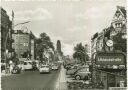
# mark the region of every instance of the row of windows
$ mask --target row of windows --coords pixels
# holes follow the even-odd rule
[[[29,46],[29,44],[27,43],[19,43],[21,44],[15,43],[17,44],[13,43],[13,45],[18,45]]]
[[[122,27],[122,23],[116,23],[115,25],[118,29],[118,27]]]
[[[23,40],[29,41],[29,39],[27,38],[15,37],[15,41],[16,40],[18,39],[22,41]]]
[[[14,48],[16,51],[19,51],[20,50],[20,51],[28,50],[29,48],[21,48],[21,47],[20,48]],[[12,47],[13,48],[13,47]]]

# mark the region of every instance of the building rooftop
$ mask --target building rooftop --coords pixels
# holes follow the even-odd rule
[[[13,30],[13,34],[29,34],[29,32],[22,30]]]
[[[117,6],[117,10],[118,8],[123,14],[126,19],[126,11],[125,7],[119,6]]]

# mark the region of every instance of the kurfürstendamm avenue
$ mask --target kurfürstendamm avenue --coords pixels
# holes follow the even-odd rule
[[[1,27],[0,32],[0,45],[1,51],[0,55],[1,63],[1,90],[127,90],[127,26],[127,0],[1,0],[0,5],[1,18],[0,19],[1,23],[0,24]]]

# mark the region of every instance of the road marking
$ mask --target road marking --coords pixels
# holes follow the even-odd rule
[[[56,82],[55,89],[56,90],[63,90],[61,89],[66,90],[67,86],[66,83],[67,85],[66,73],[65,75],[65,70],[62,65],[60,71],[58,78]]]

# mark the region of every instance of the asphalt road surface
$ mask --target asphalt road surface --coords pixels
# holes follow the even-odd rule
[[[17,74],[9,76],[3,77],[1,79],[1,84],[2,90],[54,90],[55,88],[56,82],[59,74],[59,70],[57,71],[53,71],[49,74],[40,74],[39,71],[27,71],[20,73],[22,74]]]

